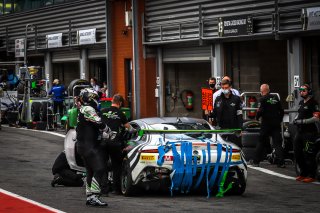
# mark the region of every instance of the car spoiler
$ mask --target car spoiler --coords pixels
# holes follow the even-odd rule
[[[232,129],[214,130],[163,130],[145,129],[140,129],[138,132],[138,136],[142,137],[143,135],[148,134],[186,134],[213,134],[226,133],[239,132],[242,130],[240,129]]]

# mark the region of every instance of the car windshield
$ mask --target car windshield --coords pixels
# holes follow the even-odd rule
[[[208,124],[202,123],[163,123],[161,124],[155,124],[151,125],[152,128],[156,130],[210,130],[210,126]],[[190,133],[191,134],[186,133],[182,134],[183,133],[178,133],[174,134],[170,133],[172,134],[165,134],[166,139],[173,140],[193,140],[201,138],[211,138],[212,136],[212,134]]]

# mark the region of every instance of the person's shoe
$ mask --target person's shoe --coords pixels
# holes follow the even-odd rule
[[[54,187],[55,187],[56,183],[57,185],[61,178],[58,174],[57,174],[56,173],[52,181],[51,182],[51,186]]]
[[[307,177],[302,176],[298,176],[297,178],[296,176],[296,181],[302,181]]]
[[[309,177],[307,177],[303,179],[302,182],[307,183],[315,182],[316,180],[316,179]]]
[[[98,195],[94,195],[96,194],[92,195],[88,197],[87,198],[86,205],[89,206],[101,207],[105,207],[109,205],[107,203],[100,200]]]

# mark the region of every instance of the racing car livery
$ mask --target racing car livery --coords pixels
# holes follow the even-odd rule
[[[136,137],[129,140],[124,150],[124,159],[122,168],[121,183],[121,191],[126,196],[130,196],[135,194],[141,190],[162,190],[166,191],[187,193],[193,191],[206,192],[208,196],[217,193],[217,196],[223,196],[226,192],[240,195],[244,193],[246,188],[247,172],[247,166],[240,148],[233,144],[226,141],[219,135],[224,130],[216,130],[208,123],[202,119],[182,117],[178,118],[174,117],[167,117],[163,118],[148,118],[131,121],[130,124],[140,133]],[[70,130],[65,139],[65,147],[68,161],[72,169],[85,170],[78,164],[74,147],[75,143],[75,132]]]

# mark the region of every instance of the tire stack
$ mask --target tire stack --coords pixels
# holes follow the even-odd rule
[[[47,126],[47,109],[49,102],[45,101],[43,102],[33,102],[31,106],[31,114],[32,122],[29,123],[33,123],[28,125],[27,124],[27,128],[41,130],[46,130]]]
[[[242,150],[245,156],[246,161],[252,160],[254,158],[256,146],[259,141],[260,129],[260,123],[256,121],[248,121],[243,124],[244,127],[242,133]]]

